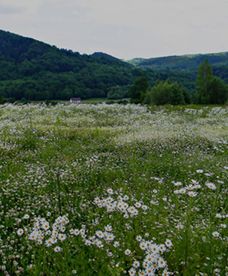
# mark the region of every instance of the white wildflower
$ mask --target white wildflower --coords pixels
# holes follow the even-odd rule
[[[211,182],[208,182],[204,184],[208,187],[208,188],[212,190],[216,190],[216,188],[215,184]]]
[[[126,249],[124,252],[125,255],[128,256],[131,254],[131,250],[130,249]]]
[[[62,248],[58,246],[57,245],[54,249],[54,252],[58,253],[58,252],[62,251]]]
[[[17,235],[20,236],[22,236],[24,234],[24,230],[21,228],[20,227],[17,231]]]

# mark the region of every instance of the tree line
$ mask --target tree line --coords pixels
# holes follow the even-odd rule
[[[181,104],[188,104],[192,103],[201,104],[225,104],[228,100],[228,86],[222,79],[218,77],[213,74],[212,66],[207,62],[209,61],[205,61],[199,66],[196,81],[196,88],[194,92],[190,93],[184,86],[177,82],[169,80],[158,81],[152,86],[149,85],[148,77],[144,76],[136,79],[134,83],[129,90],[129,97],[131,98],[131,102],[136,103],[141,103],[161,105],[168,104],[176,105]]]

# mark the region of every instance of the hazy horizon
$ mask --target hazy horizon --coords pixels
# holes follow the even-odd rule
[[[28,0],[23,0],[19,2],[15,0],[1,0],[0,7],[1,24],[0,28],[26,37],[30,37],[61,48],[69,49],[82,53],[90,54],[94,52],[103,52],[125,60],[136,58],[147,58],[180,55],[202,54],[224,52],[228,51],[228,38],[226,34],[226,27],[228,23],[228,1],[224,0],[194,0],[190,2],[186,0],[143,0],[139,1],[133,0],[118,0],[114,1],[108,0],[70,0],[66,1],[60,0],[36,0],[32,2]]]

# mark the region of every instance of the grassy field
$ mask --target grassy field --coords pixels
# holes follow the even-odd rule
[[[228,108],[224,107],[169,107],[148,109],[142,106],[130,105],[110,105],[100,104],[66,105],[60,104],[56,106],[32,105],[17,106],[9,105],[0,106],[0,275],[165,275],[228,275],[227,258],[227,225],[228,215],[227,188],[228,162]]]

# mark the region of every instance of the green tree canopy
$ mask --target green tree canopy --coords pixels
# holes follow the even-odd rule
[[[204,103],[208,103],[208,94],[210,83],[213,77],[212,67],[211,66],[206,59],[200,66],[199,65],[197,79],[196,83],[197,93],[198,102],[202,104]]]
[[[211,65],[206,61],[199,66],[196,85],[197,83],[197,103],[204,104],[222,104],[226,102],[227,101],[228,93],[228,89],[226,84],[219,78],[214,76],[213,73]]]
[[[129,93],[129,97],[130,97],[132,102],[138,103],[142,101],[145,95],[145,94],[149,87],[148,80],[145,76],[141,76],[136,79],[131,87],[130,86]]]
[[[0,104],[4,104],[5,102],[4,98],[1,96],[0,97]]]
[[[159,105],[170,104],[175,105],[180,104],[184,104],[189,100],[188,98],[188,94],[182,86],[176,82],[164,81],[160,81],[148,91],[145,98],[145,102],[149,104],[154,104]]]
[[[228,86],[226,85],[224,81],[217,77],[213,77],[209,84],[208,91],[208,103],[213,104],[224,104],[228,99]]]
[[[128,86],[113,86],[115,87],[111,87],[108,91],[107,96],[108,99],[119,99],[126,98],[128,93],[128,88],[129,90]]]

